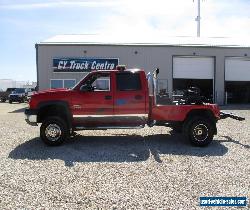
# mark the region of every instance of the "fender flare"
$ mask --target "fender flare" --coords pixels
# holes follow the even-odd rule
[[[37,112],[39,115],[40,110],[44,108],[44,107],[51,106],[59,106],[64,108],[66,112],[65,115],[66,113],[67,122],[69,125],[71,129],[72,127],[72,123],[73,119],[72,114],[70,110],[70,106],[68,102],[67,101],[59,100],[52,100],[50,101],[40,102],[37,107],[38,112]]]

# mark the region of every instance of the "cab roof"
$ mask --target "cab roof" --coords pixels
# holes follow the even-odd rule
[[[107,72],[105,73],[110,72],[126,72],[124,73],[129,72],[133,72],[131,73],[140,72],[145,72],[143,69],[133,68],[129,69],[121,70],[116,69],[112,70],[96,70],[91,72],[100,72],[104,73]]]

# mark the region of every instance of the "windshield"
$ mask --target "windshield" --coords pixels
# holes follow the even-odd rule
[[[16,89],[12,92],[15,93],[25,93],[25,89],[23,88],[19,88],[21,89]]]
[[[67,89],[75,89],[82,81],[83,80],[90,74],[86,74],[80,81],[76,83],[76,85],[70,88]]]

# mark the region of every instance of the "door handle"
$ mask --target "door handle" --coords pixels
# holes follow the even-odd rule
[[[140,95],[136,95],[135,98],[137,100],[141,100],[143,97]]]
[[[112,98],[112,96],[110,95],[106,95],[105,98],[105,100],[111,100]]]

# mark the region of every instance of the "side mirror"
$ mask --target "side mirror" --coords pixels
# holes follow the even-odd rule
[[[90,85],[86,84],[85,84],[80,87],[80,91],[85,92],[87,92],[92,91],[92,87]]]

